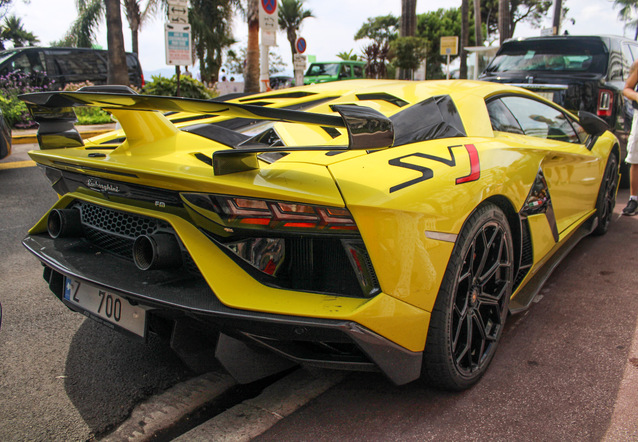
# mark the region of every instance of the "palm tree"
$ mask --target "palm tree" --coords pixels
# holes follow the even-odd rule
[[[303,0],[281,0],[279,7],[278,22],[280,29],[286,31],[287,37],[291,48],[291,52],[294,66],[294,56],[297,52],[296,47],[297,34],[304,19],[311,17],[313,18],[312,11],[303,9]]]
[[[14,15],[5,18],[4,22],[0,27],[0,49],[4,49],[4,41],[12,41],[14,47],[19,47],[27,45],[32,46],[39,42],[39,39],[32,33],[25,29],[21,19]]]
[[[123,4],[127,20],[131,31],[132,51],[133,52],[139,55],[139,51],[138,34],[141,28],[142,24],[148,20],[148,18],[156,13],[160,0],[148,0],[145,6],[142,6],[142,2],[139,0],[123,0]]]
[[[461,28],[460,57],[460,61],[459,78],[463,79],[467,79],[467,52],[465,49],[469,43],[469,0],[461,0]]]
[[[259,0],[248,0],[248,5],[246,13],[248,26],[248,36],[246,62],[246,70],[244,75],[245,85],[245,92],[250,92],[255,93],[260,91],[259,78],[259,29]]]
[[[107,29],[108,59],[108,84],[112,84],[129,85],[128,72],[124,47],[124,42],[122,28],[122,24],[119,0],[104,0],[105,6]]]
[[[635,36],[634,39],[638,41],[638,20],[634,18],[638,15],[638,0],[614,0],[614,7],[620,7],[618,15],[620,20],[626,22],[626,26],[630,26],[632,25],[636,26]]]
[[[475,31],[475,41],[477,46],[482,46],[483,44],[482,28],[481,19],[481,0],[474,0],[474,9]]]
[[[402,6],[402,11],[400,23],[400,37],[411,37],[415,36],[416,28],[416,0],[402,0],[401,4]],[[399,79],[411,79],[412,75],[411,71],[407,69],[399,68]]]
[[[499,39],[501,44],[510,37],[510,9],[509,0],[499,0],[498,17]]]

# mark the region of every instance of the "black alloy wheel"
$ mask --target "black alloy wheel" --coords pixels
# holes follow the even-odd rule
[[[616,153],[611,153],[608,159],[598,195],[596,207],[598,220],[598,225],[591,234],[598,236],[605,234],[607,232],[612,219],[614,209],[616,202],[616,196],[619,178],[619,163]]]
[[[506,320],[513,283],[513,245],[509,225],[503,212],[495,205],[488,203],[481,206],[470,216],[457,240],[433,311],[424,354],[423,369],[424,378],[437,387],[453,390],[460,390],[468,388],[480,379],[485,372],[495,353]]]

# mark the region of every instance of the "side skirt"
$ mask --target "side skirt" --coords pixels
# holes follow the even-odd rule
[[[518,292],[514,296],[510,302],[510,311],[512,314],[519,313],[525,310],[529,307],[540,290],[552,273],[560,263],[583,238],[591,234],[598,224],[598,218],[595,213],[588,219],[577,229],[573,233],[554,253]]]

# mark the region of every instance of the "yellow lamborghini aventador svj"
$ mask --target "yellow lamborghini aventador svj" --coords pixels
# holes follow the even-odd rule
[[[483,375],[495,353],[508,314],[526,309],[560,259],[585,235],[606,233],[613,211],[618,180],[619,144],[602,120],[583,111],[577,116],[524,89],[489,82],[352,80],[210,101],[139,95],[124,87],[89,87],[76,92],[35,93],[22,96],[39,124],[40,150],[30,152],[60,197],[22,242],[44,265],[44,276],[54,294],[69,307],[136,338],[189,331],[217,337],[212,353],[232,342],[240,342],[248,352],[259,346],[296,363],[344,369],[379,370],[398,385],[422,378],[444,389],[467,389]],[[99,106],[115,116],[122,130],[83,141],[74,126],[76,106]]]

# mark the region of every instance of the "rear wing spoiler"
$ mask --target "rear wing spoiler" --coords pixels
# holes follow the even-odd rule
[[[145,134],[144,141],[149,143],[148,133],[160,136],[177,132],[177,128],[159,112],[149,111],[162,111],[183,112],[294,123],[346,128],[349,142],[347,146],[338,147],[330,146],[311,148],[324,150],[373,149],[392,147],[394,140],[394,128],[391,120],[379,112],[366,106],[348,105],[335,105],[331,108],[340,115],[332,115],[218,101],[159,96],[106,92],[109,88],[101,86],[99,91],[83,90],[75,92],[45,92],[25,94],[18,97],[26,103],[35,120],[39,124],[38,141],[41,149],[45,149],[83,146],[83,141],[74,126],[76,118],[72,108],[82,106],[98,107],[113,113],[119,121],[128,138],[135,142],[135,134]],[[222,152],[225,157],[235,154],[240,157],[255,153],[255,148],[248,152],[237,149]],[[143,118],[127,119],[125,113],[136,112],[143,114]],[[304,148],[287,148],[282,150],[299,150]],[[266,152],[270,150],[267,146],[259,151]]]

